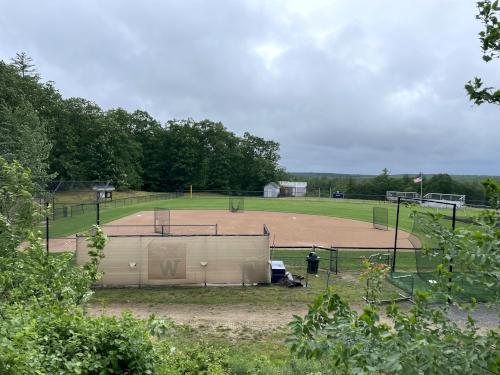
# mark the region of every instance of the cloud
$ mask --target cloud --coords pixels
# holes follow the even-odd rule
[[[395,173],[433,172],[498,174],[500,128],[498,124],[498,108],[493,106],[473,107],[467,99],[463,85],[477,74],[493,85],[500,81],[498,60],[485,65],[481,60],[477,34],[481,26],[475,18],[474,2],[444,0],[429,2],[399,1],[238,1],[222,0],[212,1],[89,1],[9,2],[0,0],[0,58],[7,60],[19,51],[26,51],[33,57],[44,78],[54,80],[64,96],[81,96],[93,100],[106,109],[120,106],[130,110],[143,109],[164,122],[172,118],[210,119],[223,122],[229,129],[239,134],[245,131],[279,141],[282,147],[282,163],[288,170],[357,173],[377,173],[385,166]]]

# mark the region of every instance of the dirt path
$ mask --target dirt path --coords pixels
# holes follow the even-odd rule
[[[110,304],[105,306],[91,305],[87,308],[87,313],[92,316],[104,315],[109,316],[118,316],[123,312],[129,310],[138,318],[147,318],[151,314],[172,319],[175,323],[198,327],[202,326],[214,329],[221,327],[232,330],[240,330],[249,328],[255,330],[266,331],[283,328],[292,320],[294,315],[305,316],[308,306],[295,304],[276,306],[259,306],[251,304],[217,305],[173,304],[140,304],[122,303],[120,304]],[[498,329],[499,320],[497,309],[478,306],[477,310],[472,315],[476,321],[477,325],[481,330]],[[460,325],[465,325],[467,321],[467,316],[465,312],[454,309],[450,313],[450,317]],[[381,318],[383,322],[390,323],[382,313]],[[402,308],[408,308],[410,305],[402,305]],[[360,307],[354,306],[359,312]]]
[[[92,316],[106,315],[107,316],[115,316],[120,315],[123,311],[130,310],[137,318],[146,318],[152,314],[162,317],[168,317],[178,324],[183,324],[196,327],[201,326],[216,328],[221,326],[233,330],[247,328],[265,330],[281,328],[285,326],[293,319],[293,315],[304,315],[307,311],[306,306],[278,306],[274,307],[266,306],[263,307],[250,304],[218,305],[172,304],[157,304],[153,305],[137,304],[110,304],[103,308],[96,305],[91,305],[87,310],[88,314]]]

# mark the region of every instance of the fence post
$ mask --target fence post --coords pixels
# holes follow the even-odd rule
[[[398,234],[399,220],[401,197],[398,197],[397,206],[396,223],[395,232],[394,243],[393,256],[391,268],[391,273],[395,272],[396,257],[397,243]]]
[[[449,281],[448,292],[451,296],[452,287],[451,283],[452,283],[453,261],[453,258],[450,259],[449,268],[449,274],[450,272]],[[456,204],[453,204],[452,224],[452,228],[453,232],[455,231],[456,219]],[[451,298],[448,298],[448,303],[452,304],[451,303]]]
[[[338,262],[339,250],[337,249],[335,249],[336,253],[335,271],[335,274],[338,274]]]
[[[48,211],[49,207],[49,203],[47,200],[45,203],[46,212],[45,215],[46,235],[46,253],[48,257],[49,255],[49,213]]]
[[[330,250],[329,265],[329,270],[331,273],[332,269],[332,260],[333,262],[332,255],[332,250]]]
[[[96,192],[96,224],[99,225],[100,225],[100,214],[99,197],[99,192]]]

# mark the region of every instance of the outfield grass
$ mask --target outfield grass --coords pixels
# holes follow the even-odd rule
[[[389,225],[393,227],[395,223],[395,216],[396,210],[394,204],[383,204],[349,201],[341,202],[329,200],[305,200],[279,199],[245,198],[245,210],[282,212],[310,214],[352,219],[371,222],[372,218],[372,206],[379,205],[389,208]],[[142,211],[152,210],[156,207],[175,209],[200,209],[204,210],[213,209],[226,210],[228,205],[227,198],[178,198],[166,200],[142,203],[123,207],[101,209],[100,218],[102,224]],[[88,229],[91,225],[95,224],[96,218],[95,210],[80,215],[56,220],[51,223],[50,237],[57,237],[64,236]],[[405,207],[401,209],[400,220],[401,229],[411,230],[412,221],[409,215],[411,210]]]
[[[329,268],[330,260],[330,255],[332,259],[332,268],[334,269],[336,261],[338,272],[360,272],[364,270],[363,259],[376,254],[389,254],[392,258],[392,251],[387,251],[375,250],[371,251],[363,250],[351,250],[341,249],[332,253],[326,250],[316,249],[316,253],[320,256],[320,262],[319,267],[325,270]],[[292,266],[303,270],[302,273],[305,273],[306,267],[306,258],[311,249],[273,249],[271,258],[274,260],[283,260],[286,266]],[[414,251],[403,251],[399,250],[396,256],[396,269],[400,271],[411,272],[416,272],[415,254]]]
[[[373,201],[340,200],[324,199],[279,199],[245,198],[245,210],[256,211],[269,211],[318,215],[351,219],[368,222],[372,222],[372,210],[375,206],[388,208],[389,226],[395,227],[397,205],[390,203],[384,203]],[[193,198],[185,197],[143,203],[121,207],[110,207],[101,210],[100,219],[102,224],[142,211],[152,210],[156,207],[175,209],[193,209],[208,210],[213,209],[228,210],[228,197],[213,197],[197,197]],[[86,230],[96,223],[96,213],[93,211],[71,217],[59,219],[51,222],[50,237],[62,237]],[[410,216],[413,207],[400,206],[400,220],[399,225],[402,230],[411,231],[413,220]],[[478,211],[459,211],[458,216],[476,215]],[[451,210],[440,210],[439,212],[446,214],[451,214]],[[436,209],[425,209],[430,212],[436,212]]]

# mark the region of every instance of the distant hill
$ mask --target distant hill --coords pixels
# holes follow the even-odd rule
[[[330,173],[308,172],[289,172],[289,174],[297,177],[301,177],[310,178],[317,177],[321,178],[321,177],[334,179],[332,178],[346,178],[351,177],[357,179],[362,179],[375,177],[377,175],[372,175],[352,174]]]
[[[351,177],[356,180],[362,180],[375,177],[377,175],[353,174],[332,173],[314,172],[289,172],[289,174],[296,177],[311,178],[327,178],[331,179],[340,178],[347,178]],[[478,175],[455,175],[451,174],[450,176],[454,179],[458,181],[465,182],[478,182],[490,177],[495,179],[500,182],[500,176]],[[405,174],[397,174],[391,174],[392,177],[403,177]],[[430,178],[436,174],[424,174],[424,177]],[[417,174],[414,173],[406,175],[413,177],[417,176]]]

